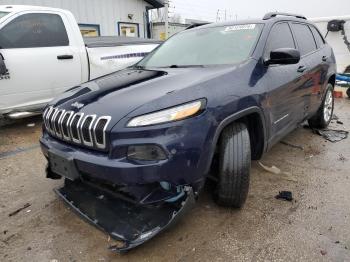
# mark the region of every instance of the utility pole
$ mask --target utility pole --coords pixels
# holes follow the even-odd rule
[[[219,15],[220,9],[217,10],[216,22],[218,22],[220,20]]]
[[[168,39],[168,35],[169,19],[169,0],[165,0],[164,7],[165,5],[165,40]]]

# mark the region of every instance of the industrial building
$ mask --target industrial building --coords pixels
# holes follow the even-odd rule
[[[168,37],[169,37],[181,31],[194,24],[204,24],[211,23],[208,21],[192,19],[183,19],[183,21],[175,22],[169,22],[168,25]],[[166,35],[165,33],[166,29],[165,22],[163,21],[155,21],[151,23],[151,33],[152,31],[151,38],[158,40],[162,40],[162,41],[166,40]]]
[[[150,38],[151,36],[148,11],[151,9],[162,8],[164,5],[163,0],[73,0],[7,0],[5,1],[0,1],[0,5],[35,5],[52,7],[66,9],[72,12],[76,18],[82,33],[85,36],[107,36],[116,35],[133,37]]]

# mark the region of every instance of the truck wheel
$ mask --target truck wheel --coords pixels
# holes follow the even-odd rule
[[[349,87],[346,92],[349,98],[350,98],[350,87]]]
[[[334,107],[333,86],[330,84],[328,84],[326,93],[321,105],[317,112],[313,117],[308,120],[309,126],[312,128],[326,128],[329,124],[332,118]]]
[[[249,188],[251,161],[251,153],[249,133],[245,124],[241,123],[236,123],[224,129],[224,130],[221,136],[219,147],[219,166],[218,183],[214,195],[216,202],[220,205],[238,208],[242,207],[246,200]]]

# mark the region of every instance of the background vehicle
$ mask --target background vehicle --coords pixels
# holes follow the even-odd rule
[[[217,181],[213,194],[218,204],[238,208],[245,204],[249,187],[251,160],[260,159],[265,152],[302,122],[308,120],[311,127],[325,128],[331,120],[334,105],[333,94],[336,72],[335,58],[332,50],[315,26],[300,15],[269,13],[263,19],[212,24],[186,30],[172,37],[134,66],[95,80],[68,91],[50,103],[44,112],[45,129],[40,141],[43,153],[48,159],[47,177],[56,179],[62,177],[66,179],[65,186],[57,191],[64,200],[91,222],[126,244],[116,250],[126,250],[141,244],[156,235],[176,219],[200,191],[208,177]],[[98,200],[97,195],[103,195],[103,201]]]
[[[64,10],[44,7],[30,6],[0,6],[0,117],[17,118],[28,116],[39,111],[55,96],[71,87],[106,74],[122,69],[137,62],[146,54],[154,49],[160,43],[152,40],[118,37],[104,37],[83,39],[76,21],[71,12]]]

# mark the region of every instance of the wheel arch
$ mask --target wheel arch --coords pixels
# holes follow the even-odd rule
[[[208,162],[207,173],[209,172],[214,155],[216,147],[218,143],[223,130],[230,125],[235,122],[241,122],[245,123],[248,129],[251,141],[252,159],[257,160],[261,158],[267,147],[267,136],[265,120],[264,114],[260,108],[256,106],[252,106],[238,112],[227,117],[222,121],[220,123],[216,129],[212,145],[211,155]]]
[[[336,74],[333,74],[329,76],[327,84],[328,83],[329,83],[333,85],[334,88],[336,81]]]

